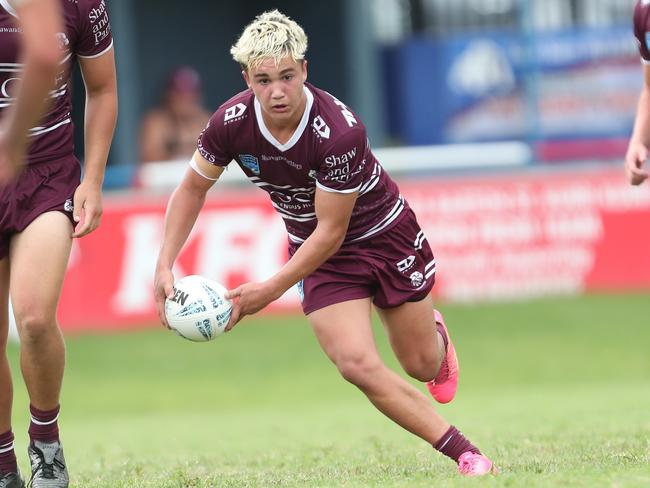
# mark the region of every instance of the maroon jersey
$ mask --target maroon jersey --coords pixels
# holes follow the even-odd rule
[[[50,93],[52,104],[50,110],[39,123],[37,127],[31,128],[31,145],[27,163],[47,161],[65,157],[73,153],[73,130],[70,114],[71,109],[70,74],[77,57],[91,58],[100,56],[112,47],[112,35],[105,0],[59,0],[64,16],[65,32],[60,32],[52,42],[58,42],[61,49],[60,70],[55,81],[55,87]],[[16,26],[16,13],[7,0],[0,0],[0,118],[5,108],[11,105],[17,85],[20,81],[22,66],[18,62],[20,28]]]
[[[362,241],[384,232],[399,221],[407,205],[395,183],[382,168],[370,149],[365,128],[356,115],[332,95],[307,83],[304,89],[307,100],[306,108],[298,127],[290,140],[283,144],[276,140],[266,126],[262,117],[262,108],[250,89],[233,97],[216,111],[198,141],[198,150],[207,161],[218,166],[226,166],[234,159],[250,180],[268,193],[276,210],[282,216],[291,242],[302,243],[313,232],[317,223],[314,204],[315,191],[317,187],[325,191],[339,193],[359,192],[349,225],[345,242]]]
[[[633,18],[634,34],[637,40],[641,57],[644,63],[650,63],[650,39],[647,37],[650,36],[650,0],[639,0],[636,4]]]

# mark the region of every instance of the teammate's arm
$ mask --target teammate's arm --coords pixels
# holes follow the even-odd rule
[[[330,257],[337,252],[345,238],[354,206],[358,195],[357,191],[349,193],[329,192],[317,187],[315,195],[315,211],[318,222],[316,228],[279,272],[264,282],[258,283],[247,283],[229,292],[227,297],[234,300],[232,316],[226,330],[230,330],[243,316],[256,313],[270,303],[278,298],[293,285],[313,272]]]
[[[81,237],[93,231],[99,226],[102,212],[101,190],[104,178],[105,169],[117,117],[117,92],[114,50],[110,49],[99,57],[91,58],[80,57],[80,65],[86,90],[86,101],[84,133],[85,139],[84,176],[74,195],[74,218],[77,224],[72,237]]]
[[[637,186],[647,179],[649,175],[648,170],[643,168],[648,157],[648,149],[650,145],[650,65],[644,63],[643,67],[644,83],[638,103],[633,134],[630,140],[625,160],[625,169],[627,177],[630,183]]]
[[[162,244],[157,261],[154,283],[154,293],[159,316],[162,323],[168,327],[164,312],[164,299],[172,295],[174,279],[172,272],[173,265],[181,249],[186,241],[204,203],[207,192],[223,172],[224,168],[209,163],[196,150],[191,164],[179,186],[173,191],[167,206]]]
[[[0,184],[11,180],[19,171],[23,165],[28,146],[28,130],[35,126],[48,105],[48,93],[54,85],[61,54],[56,41],[56,34],[62,30],[61,14],[57,0],[14,0],[12,3],[19,17],[19,25],[22,31],[21,61],[24,65],[21,82],[14,102],[3,119],[0,129]]]

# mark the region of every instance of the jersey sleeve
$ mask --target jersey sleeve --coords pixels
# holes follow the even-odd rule
[[[648,34],[650,34],[650,1],[644,0],[638,0],[635,7],[633,18],[633,26],[634,34],[637,40],[639,52],[643,62],[650,64],[650,50],[648,47]]]
[[[76,53],[79,57],[89,58],[99,57],[111,47],[113,43],[112,33],[106,0],[78,0],[79,10],[79,37],[76,49]]]
[[[316,184],[318,188],[329,192],[350,193],[357,191],[361,188],[365,172],[366,161],[365,157],[367,144],[366,130],[361,127],[355,127],[329,145],[321,157],[321,163],[316,175]]]
[[[220,109],[212,116],[207,125],[200,135],[197,142],[197,148],[202,157],[212,164],[219,166],[225,167],[231,162],[233,158],[227,148],[227,138],[226,129],[223,122],[224,116]]]

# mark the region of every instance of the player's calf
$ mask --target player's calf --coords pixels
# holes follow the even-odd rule
[[[435,310],[436,326],[445,344],[445,348],[446,352],[437,375],[435,379],[427,383],[427,386],[434,399],[440,403],[448,403],[454,399],[457,389],[459,370],[459,365],[455,349],[441,313]]]

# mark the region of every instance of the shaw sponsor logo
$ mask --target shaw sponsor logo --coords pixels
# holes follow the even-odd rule
[[[94,37],[95,45],[96,46],[102,41],[109,36],[111,29],[107,10],[105,0],[101,0],[99,6],[90,10],[88,17],[92,25],[92,32]]]
[[[235,105],[230,107],[225,110],[224,119],[224,124],[235,120],[235,119],[239,120],[245,112],[247,108],[243,103],[238,103]]]
[[[325,161],[328,168],[333,168],[331,167],[339,166],[344,164],[348,164],[350,161],[354,159],[357,153],[357,147],[355,146],[354,148],[340,155],[330,155],[325,158]]]
[[[354,148],[340,155],[330,155],[325,158],[325,163],[328,170],[327,175],[327,179],[333,181],[339,181],[344,182],[348,180],[351,175],[350,161],[354,160],[358,151],[357,147]],[[365,166],[364,161],[355,170],[353,174],[357,173]]]

